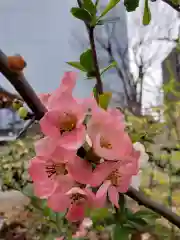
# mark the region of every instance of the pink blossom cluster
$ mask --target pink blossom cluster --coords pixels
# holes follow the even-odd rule
[[[94,98],[90,98],[81,100],[73,97],[72,92],[76,83],[76,74],[73,72],[66,72],[59,87],[53,93],[40,95],[41,100],[48,110],[40,122],[41,129],[45,137],[35,143],[36,156],[30,161],[29,172],[33,181],[35,195],[43,199],[47,199],[48,206],[55,212],[66,212],[66,218],[72,222],[83,220],[85,216],[86,209],[100,207],[104,206],[108,197],[110,201],[115,207],[119,208],[119,193],[123,193],[127,191],[130,184],[132,176],[138,174],[138,162],[140,154],[133,147],[132,141],[126,132],[122,113],[116,109],[108,109],[107,111],[99,107]],[[86,153],[83,158],[77,155],[77,150],[84,147]]]

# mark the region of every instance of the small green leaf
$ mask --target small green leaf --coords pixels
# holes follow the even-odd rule
[[[95,223],[105,219],[106,218],[108,218],[110,214],[107,208],[98,208],[100,209],[96,209],[90,212],[90,218],[92,219],[93,223]]]
[[[92,1],[93,0],[83,0],[83,2],[82,7],[87,10],[87,11],[93,15],[97,14],[96,13],[96,7]]]
[[[121,226],[117,224],[118,225],[115,225],[113,232],[113,240],[129,240],[129,234],[131,233],[129,228],[127,227],[121,227]]]
[[[71,7],[71,12],[73,16],[88,23],[91,22],[92,18],[91,14],[86,10],[81,8],[73,7],[72,9]]]
[[[117,5],[120,1],[121,0],[109,0],[109,3],[108,3],[103,11],[100,16],[97,20],[97,23],[100,19],[101,18],[104,16]]]
[[[94,63],[93,58],[92,51],[93,50],[89,49],[87,50],[81,54],[80,59],[80,64],[85,68],[87,72],[93,72],[94,70]]]
[[[71,66],[84,72],[86,72],[86,69],[82,66],[80,62],[67,62],[67,64],[69,64]]]
[[[126,8],[127,11],[130,12],[137,10],[136,9],[139,5],[139,0],[124,0],[124,4]]]
[[[108,107],[110,101],[112,97],[112,93],[110,92],[106,92],[100,95],[99,96],[99,104],[101,107],[102,108],[106,110]]]
[[[112,63],[101,71],[101,76],[103,74],[110,69],[116,66],[117,64],[114,60]]]
[[[144,9],[143,21],[143,25],[148,25],[150,23],[151,19],[151,12],[149,7],[148,0],[145,0]]]
[[[135,212],[133,216],[136,217],[147,219],[147,218],[150,219],[156,220],[157,219],[160,217],[158,214],[152,211],[148,210],[140,210],[136,212]]]

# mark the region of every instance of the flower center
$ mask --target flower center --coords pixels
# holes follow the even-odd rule
[[[59,123],[60,127],[60,129],[61,133],[66,132],[72,131],[76,126],[77,122],[77,120],[76,116],[75,116],[72,114],[68,113],[64,113],[64,115],[60,117]]]
[[[67,171],[65,167],[65,164],[60,164],[62,163],[57,164],[53,163],[51,164],[46,166],[46,173],[48,174],[48,178],[50,178],[54,175],[63,175],[67,174]]]
[[[112,145],[108,140],[103,137],[101,137],[100,140],[100,146],[103,147],[101,148],[112,149]]]
[[[85,202],[86,200],[86,196],[82,194],[78,193],[74,193],[73,195],[72,193],[70,200],[71,198],[71,204],[80,204]]]
[[[108,177],[107,180],[110,180],[112,184],[112,185],[117,186],[120,184],[121,176],[118,170],[114,170]]]

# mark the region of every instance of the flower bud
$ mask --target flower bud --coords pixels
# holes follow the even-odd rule
[[[18,110],[22,107],[23,107],[23,102],[21,100],[15,99],[12,104],[13,109],[17,111]]]
[[[22,56],[18,55],[13,55],[15,56],[8,56],[8,66],[11,70],[15,72],[19,72],[23,70],[26,66],[27,65],[25,61]]]
[[[18,114],[21,119],[25,119],[26,118],[28,114],[28,110],[24,107],[20,107],[18,111]]]

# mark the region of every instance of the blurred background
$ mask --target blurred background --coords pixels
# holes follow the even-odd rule
[[[180,157],[180,113],[179,109],[180,97],[180,15],[166,4],[161,1],[150,1],[152,17],[151,23],[147,26],[143,26],[142,22],[144,1],[140,1],[140,6],[135,12],[127,13],[122,0],[108,15],[107,19],[112,19],[111,23],[96,27],[95,38],[100,68],[104,68],[114,61],[118,64],[103,75],[103,82],[105,90],[112,91],[113,95],[111,105],[123,109],[128,120],[131,124],[130,133],[134,141],[140,141],[144,143],[150,157],[150,164],[148,169],[144,170],[140,188],[150,197],[172,208],[176,213],[180,214],[180,167],[179,163]],[[58,86],[65,71],[74,70],[65,62],[72,61],[78,61],[80,54],[89,47],[89,43],[87,33],[83,23],[70,15],[70,8],[76,6],[76,0],[61,1],[57,0],[33,0],[29,1],[19,0],[0,0],[0,27],[1,31],[0,42],[0,48],[8,55],[21,54],[27,63],[24,73],[29,82],[38,94],[50,92]],[[29,158],[34,156],[33,141],[41,136],[38,124],[32,125],[22,140],[14,141],[20,130],[22,130],[25,122],[18,117],[11,107],[12,101],[19,96],[4,77],[0,74],[0,160],[4,163],[0,168],[0,176],[2,180],[2,190],[23,188],[27,183],[27,165]],[[74,94],[79,98],[89,96],[95,84],[95,80],[89,79],[83,74],[78,72],[78,79]],[[170,232],[174,235],[172,239],[180,239],[179,231],[166,222],[161,222],[161,227],[156,231],[162,234],[161,238],[150,238],[153,239],[168,239]],[[9,210],[9,206],[16,204],[13,197],[9,202],[0,200],[0,213],[5,207]],[[100,0],[100,11],[107,4],[108,0]],[[20,217],[28,219],[25,215]],[[20,218],[16,213],[15,218]],[[34,224],[31,230],[35,228]]]

